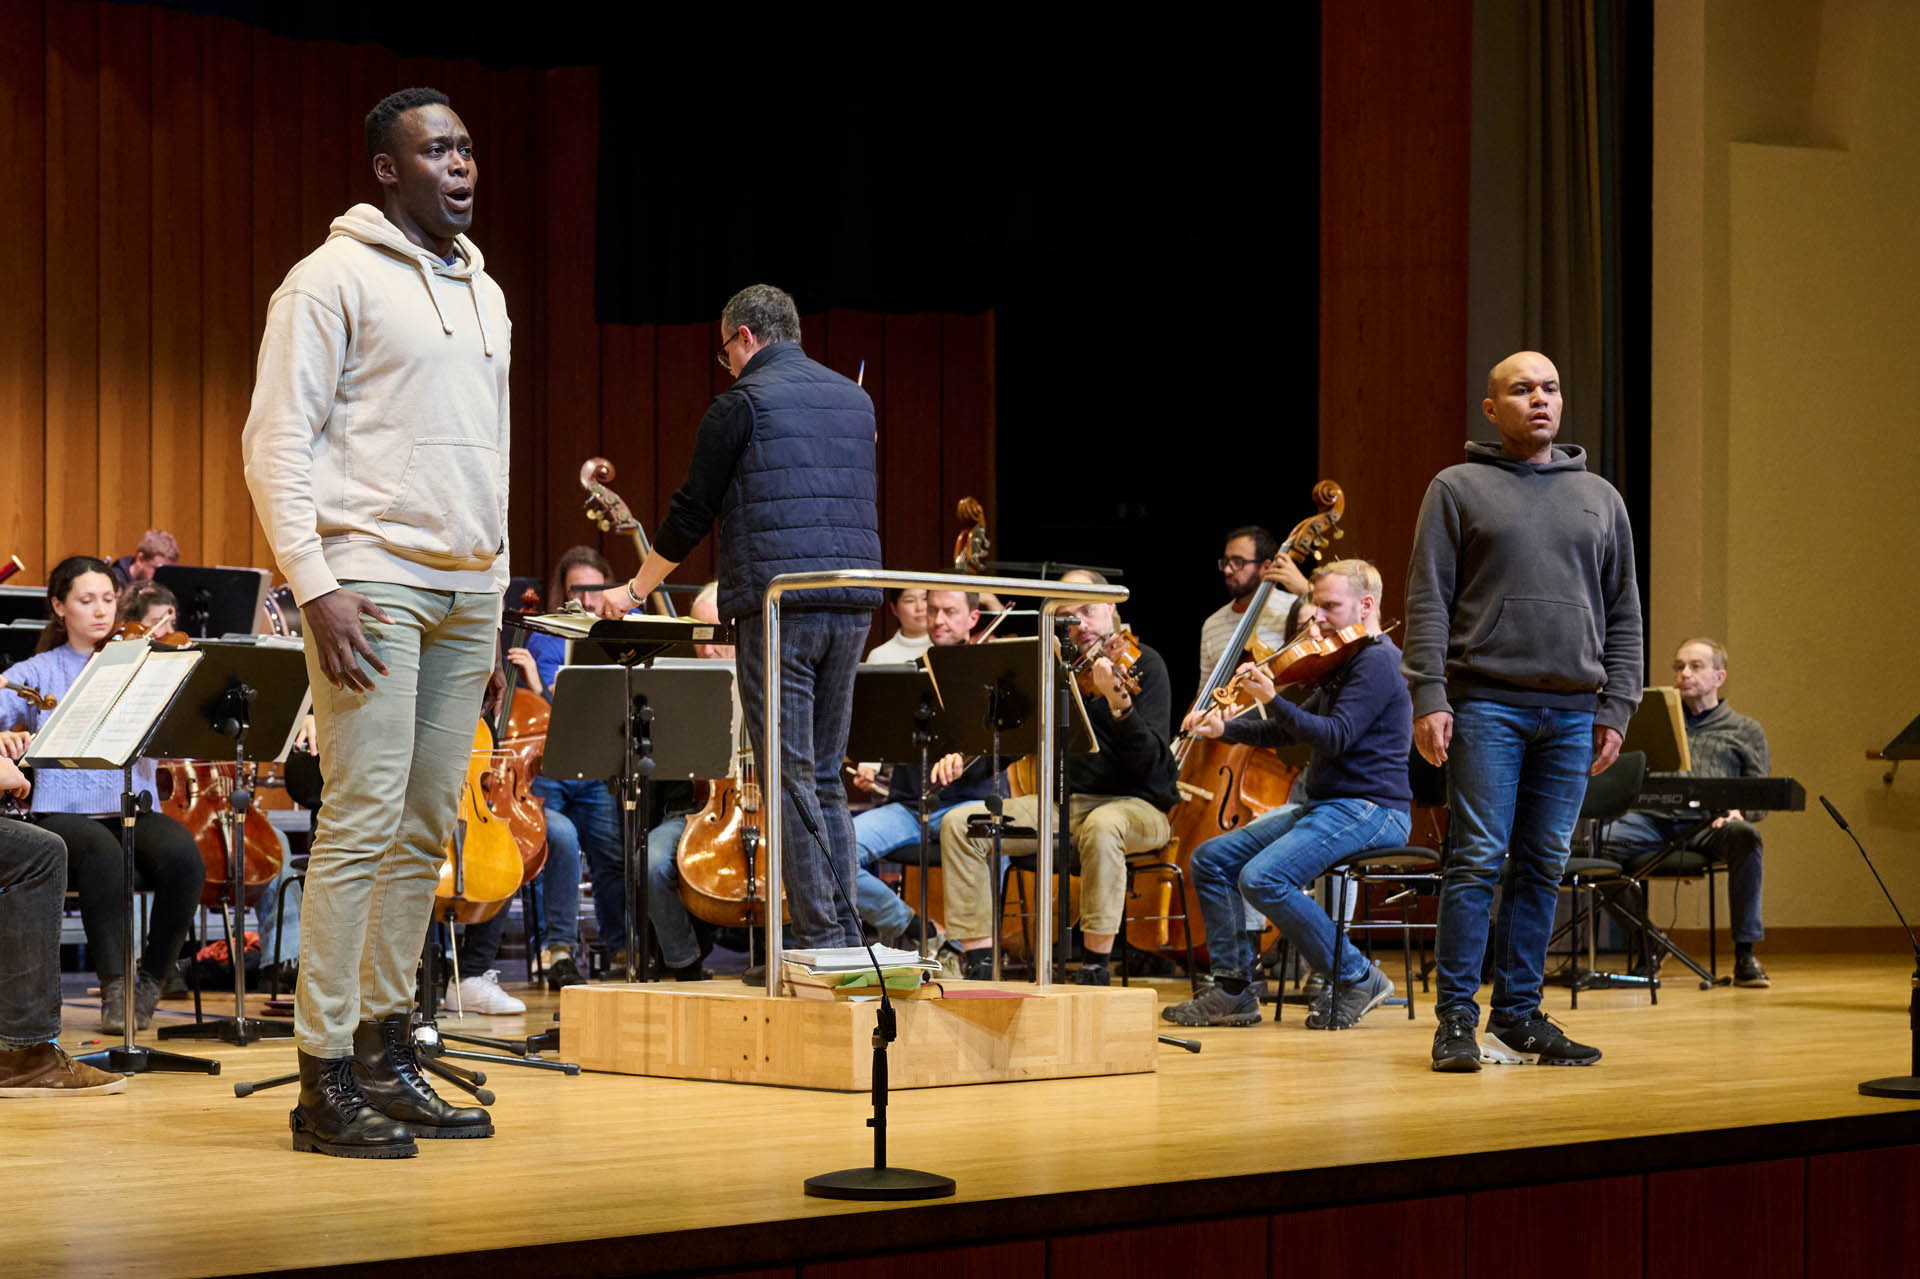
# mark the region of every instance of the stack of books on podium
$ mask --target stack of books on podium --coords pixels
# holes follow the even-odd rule
[[[782,952],[781,979],[785,990],[796,997],[822,1000],[878,998],[878,981],[883,975],[888,993],[895,998],[938,998],[938,987],[930,984],[940,973],[938,961],[921,957],[917,952],[875,945],[871,959],[866,947],[789,949]],[[875,972],[876,958],[881,972]]]

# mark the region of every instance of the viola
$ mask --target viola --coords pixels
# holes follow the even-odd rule
[[[1130,697],[1140,694],[1141,686],[1133,668],[1141,656],[1141,646],[1130,628],[1122,628],[1081,652],[1067,667],[1076,680],[1076,686],[1084,698],[1101,694],[1093,678],[1093,669],[1100,658],[1105,657],[1111,662],[1118,683]]]
[[[1279,650],[1239,671],[1222,686],[1211,693],[1214,707],[1223,711],[1230,717],[1251,709],[1257,702],[1249,688],[1253,671],[1265,671],[1276,688],[1319,683],[1341,668],[1371,637],[1365,623],[1355,623],[1326,633],[1320,631],[1317,624],[1309,624],[1303,632]]]
[[[481,719],[477,724],[468,767],[459,794],[455,830],[448,843],[435,894],[434,915],[439,919],[469,924],[490,920],[518,891],[523,881],[523,862],[507,820],[497,815],[489,801],[489,792],[503,783],[488,725]]]
[[[8,682],[4,677],[0,677],[0,691],[10,691],[29,705],[39,710],[45,711],[53,709],[58,703],[57,697],[44,694],[30,686]]]

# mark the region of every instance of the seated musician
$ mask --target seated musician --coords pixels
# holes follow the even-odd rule
[[[1681,643],[1673,660],[1674,681],[1683,701],[1688,749],[1693,775],[1708,777],[1768,777],[1769,752],[1764,730],[1757,721],[1737,713],[1719,696],[1727,678],[1726,649],[1716,640],[1700,636]],[[1752,988],[1768,988],[1771,980],[1753,950],[1762,938],[1762,839],[1755,825],[1764,815],[1735,810],[1715,818],[1711,827],[1684,845],[1727,864],[1728,894],[1735,951],[1734,985]],[[1647,863],[1698,820],[1635,812],[1621,817],[1608,828],[1603,853],[1632,873]]]
[[[878,860],[897,849],[917,846],[919,839],[920,768],[917,763],[899,762],[894,765],[886,803],[855,815],[853,823],[859,869],[855,897],[860,918],[888,945],[917,947],[921,922],[912,907],[872,872]],[[986,798],[993,790],[990,760],[981,756],[970,763],[955,753],[933,762],[930,771],[935,792],[929,803],[929,839],[938,840],[944,815],[961,804]],[[929,634],[933,646],[965,645],[979,619],[979,599],[975,594],[938,590],[927,593],[926,609],[930,619]],[[942,934],[929,920],[928,936],[937,947]]]
[[[102,987],[101,1030],[111,1034],[123,1033],[125,964],[124,864],[119,822],[123,781],[120,770],[42,769],[35,782],[33,822],[65,841],[69,883],[78,893],[88,944]],[[189,830],[172,818],[153,810],[137,815],[134,828],[136,887],[153,891],[145,948],[138,962],[135,987],[136,1029],[148,1029],[163,986],[173,973],[199,901],[206,869]],[[76,555],[54,566],[47,589],[53,617],[42,636],[38,654],[8,669],[6,681],[57,698],[65,696],[115,622],[117,593],[108,563]],[[47,715],[10,692],[0,692],[0,731],[0,752],[17,761]],[[157,794],[153,761],[142,759],[133,770],[135,789]]]
[[[869,664],[895,664],[912,662],[933,643],[929,628],[929,593],[920,587],[887,590],[887,607],[897,621],[896,633],[868,653],[863,661]]]
[[[1309,585],[1291,559],[1278,553],[1278,544],[1272,533],[1258,525],[1247,525],[1229,532],[1218,567],[1231,600],[1204,620],[1200,636],[1199,677],[1204,683],[1221,657],[1263,579],[1273,582],[1278,588],[1270,594],[1254,634],[1266,647],[1277,649],[1287,642],[1290,612],[1309,595]]]
[[[1132,670],[1141,690],[1130,696],[1112,662],[1104,654],[1093,661],[1089,674],[1096,692],[1086,703],[1099,751],[1068,757],[1069,825],[1079,853],[1084,961],[1075,978],[1081,985],[1110,985],[1110,951],[1123,919],[1126,855],[1162,849],[1171,836],[1167,813],[1176,800],[1176,768],[1169,748],[1170,690],[1167,668],[1157,651],[1143,645]],[[964,948],[964,976],[981,980],[990,975],[992,840],[969,835],[968,819],[988,811],[985,803],[969,803],[949,812],[942,821],[941,844],[947,930]],[[1103,647],[1119,627],[1114,606],[1105,602],[1061,606],[1058,616],[1071,622],[1071,642],[1084,653]],[[1033,828],[1038,820],[1038,798],[1029,796],[1007,800],[1003,810],[1010,823]],[[1089,570],[1072,570],[1060,580],[1104,584],[1105,578]]]
[[[67,875],[65,846],[58,837],[24,822],[0,817],[0,1099],[112,1094],[124,1091],[127,1079],[73,1060],[58,1045],[61,1021],[60,931]],[[12,760],[0,755],[0,792],[19,799],[29,795],[29,783]]]
[[[549,957],[545,981],[552,992],[586,981],[575,958],[579,937],[579,893],[583,864],[593,884],[595,918],[602,944],[625,935],[623,875],[618,815],[613,795],[604,780],[541,777],[532,780],[532,793],[543,800],[547,823],[548,863],[541,873],[543,933]],[[546,607],[557,611],[576,598],[589,613],[600,613],[604,592],[579,588],[615,580],[609,562],[593,546],[575,545],[562,554],[548,580]],[[551,701],[555,676],[567,659],[567,640],[537,631],[528,635],[525,645],[507,652],[525,687]]]
[[[129,586],[151,581],[157,568],[178,563],[180,556],[178,542],[171,533],[161,529],[149,529],[142,537],[134,553],[113,561],[109,569],[117,588],[124,589]]]
[[[688,789],[655,786],[655,802],[661,802],[666,815],[647,835],[648,916],[663,965],[675,981],[699,981],[712,976],[703,966],[705,950],[696,921],[679,896],[677,854],[691,814],[698,809]],[[717,580],[707,582],[688,611],[695,621],[719,624]],[[732,663],[735,656],[733,645],[695,644],[698,658]],[[736,725],[739,719],[736,688]]]
[[[149,579],[121,590],[117,598],[116,613],[116,628],[131,622],[138,624],[144,634],[162,635],[175,629],[177,614],[177,600],[170,588],[153,581]]]
[[[1230,720],[1217,708],[1189,714],[1183,727],[1204,736],[1260,746],[1301,742],[1311,746],[1310,797],[1280,807],[1240,829],[1209,839],[1194,850],[1190,871],[1204,916],[1213,984],[1190,1001],[1162,1009],[1164,1019],[1183,1025],[1251,1025],[1262,1019],[1257,996],[1249,987],[1255,948],[1241,925],[1244,901],[1272,920],[1315,972],[1338,975],[1341,995],[1335,1008],[1330,985],[1307,1019],[1310,1028],[1349,1027],[1393,993],[1393,983],[1343,938],[1335,958],[1335,924],[1305,890],[1337,861],[1365,849],[1402,844],[1410,830],[1412,702],[1400,669],[1400,651],[1379,629],[1380,574],[1366,561],[1350,559],[1325,565],[1312,576],[1309,625],[1323,635],[1360,623],[1369,637],[1297,707],[1278,697],[1263,668],[1249,667],[1248,686],[1264,705],[1264,715],[1250,712]]]

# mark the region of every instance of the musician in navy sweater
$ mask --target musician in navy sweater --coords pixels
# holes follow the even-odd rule
[[[1276,923],[1297,951],[1331,983],[1306,1020],[1309,1028],[1349,1027],[1393,993],[1393,983],[1344,939],[1338,939],[1333,922],[1305,890],[1335,862],[1365,849],[1403,844],[1410,829],[1409,759],[1412,735],[1412,702],[1400,669],[1400,650],[1379,631],[1381,577],[1371,563],[1349,559],[1328,564],[1313,574],[1307,615],[1323,636],[1357,624],[1367,632],[1348,658],[1297,707],[1278,698],[1262,667],[1248,667],[1248,686],[1264,707],[1229,720],[1217,709],[1189,714],[1183,726],[1199,735],[1259,746],[1305,743],[1313,750],[1305,782],[1312,796],[1283,806],[1241,829],[1210,839],[1194,850],[1191,871],[1206,926],[1213,984],[1194,999],[1162,1009],[1164,1019],[1182,1025],[1252,1025],[1262,1019],[1257,997],[1249,985],[1254,946],[1242,926],[1242,899]]]

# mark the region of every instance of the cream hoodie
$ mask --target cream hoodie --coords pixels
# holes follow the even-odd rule
[[[507,522],[509,479],[509,326],[503,292],[484,270],[483,255],[465,235],[455,239],[457,259],[451,266],[411,242],[376,207],[361,203],[333,222],[327,243],[296,265],[270,300],[242,446],[246,479],[278,563],[300,605],[337,587],[342,580],[364,579],[461,592],[503,592],[508,579]]]

